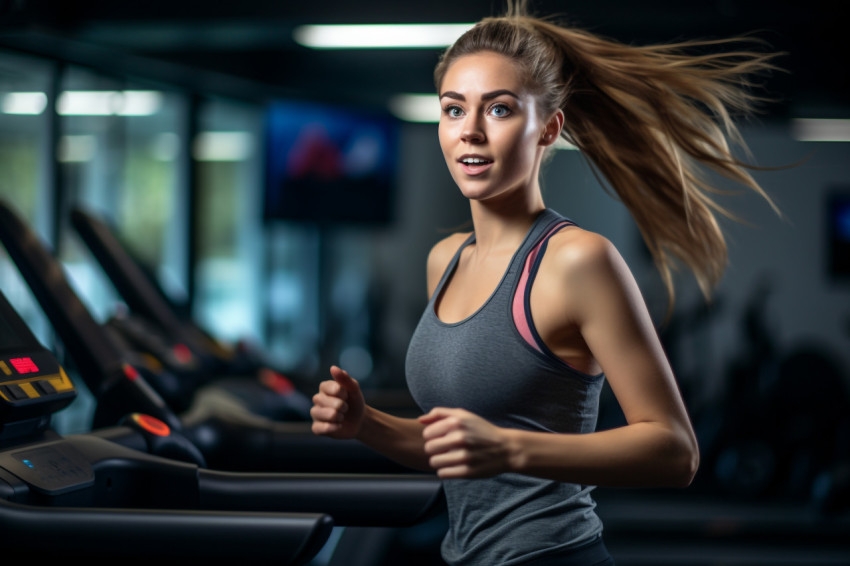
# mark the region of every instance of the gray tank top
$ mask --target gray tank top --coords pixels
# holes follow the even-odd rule
[[[528,309],[528,295],[549,235],[570,222],[552,210],[544,210],[536,220],[513,257],[497,288],[481,308],[461,322],[446,324],[436,316],[435,302],[449,282],[463,249],[474,242],[474,234],[458,249],[432,296],[411,339],[406,360],[406,379],[413,397],[424,413],[437,406],[464,408],[502,427],[557,433],[588,433],[595,430],[603,375],[592,376],[573,369],[545,347],[535,333]],[[441,547],[444,560],[451,565],[506,566],[567,551],[598,536],[602,529],[591,494],[592,487],[506,473],[492,478],[444,481],[450,527]]]

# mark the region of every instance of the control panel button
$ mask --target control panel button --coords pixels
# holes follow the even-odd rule
[[[26,392],[20,385],[16,384],[7,384],[0,386],[0,388],[7,397],[12,400],[25,400],[30,398]]]

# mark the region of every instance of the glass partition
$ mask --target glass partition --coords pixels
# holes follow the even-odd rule
[[[55,74],[54,66],[41,60],[0,51],[0,172],[0,198],[24,217],[47,242],[51,237],[52,201],[50,197],[53,172],[50,147],[49,94]],[[44,344],[49,347],[51,338],[47,320],[5,250],[0,245],[0,286],[10,302]]]
[[[179,158],[181,149],[182,97],[162,90],[130,86],[78,68],[71,68],[64,76],[57,106],[61,121],[58,156],[66,205],[60,209],[66,215],[72,206],[81,206],[108,222],[131,253],[155,276],[176,292],[185,293],[185,215],[181,213],[181,171]],[[101,319],[109,317],[121,301],[90,255],[66,227],[60,241],[62,258],[89,304]]]
[[[193,312],[196,321],[216,338],[228,342],[241,340],[262,341],[261,271],[265,253],[260,213],[261,152],[262,114],[256,107],[228,101],[212,100],[204,103],[200,109],[197,135],[192,146],[193,156],[196,162],[197,176],[194,207],[197,218]]]

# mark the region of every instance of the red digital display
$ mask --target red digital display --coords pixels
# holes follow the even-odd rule
[[[39,370],[35,363],[28,356],[23,358],[13,358],[9,360],[12,365],[20,374],[35,373],[39,371]]]

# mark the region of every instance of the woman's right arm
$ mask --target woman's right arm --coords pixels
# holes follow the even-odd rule
[[[422,432],[424,426],[415,419],[400,418],[367,406],[358,383],[345,371],[333,365],[330,371],[333,379],[320,383],[319,392],[312,397],[314,405],[311,410],[313,421],[312,430],[314,434],[327,436],[340,439],[356,439],[385,456],[403,465],[419,470],[432,471],[425,453]]]
[[[313,398],[314,405],[311,411],[313,433],[340,439],[356,439],[394,461],[414,469],[432,471],[425,453],[422,433],[425,426],[416,419],[400,418],[367,406],[358,383],[347,372],[333,365],[329,371],[333,379],[320,383],[319,391]],[[441,240],[429,252],[427,264],[427,290],[429,299],[453,255],[469,234],[455,233]]]

